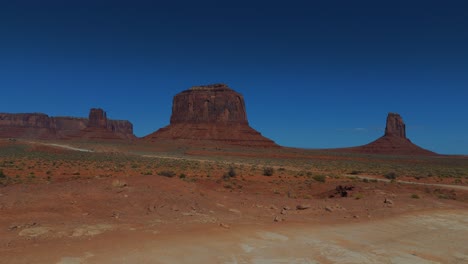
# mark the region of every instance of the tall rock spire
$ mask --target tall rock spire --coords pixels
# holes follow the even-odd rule
[[[398,137],[406,139],[406,126],[402,118],[399,114],[395,113],[389,113],[387,117],[387,120],[385,132],[385,136],[398,136]]]

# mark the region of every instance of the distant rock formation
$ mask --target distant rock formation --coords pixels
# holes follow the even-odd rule
[[[26,113],[18,114],[0,113],[0,138],[19,138],[42,139],[134,139],[133,126],[129,121],[113,120],[108,120],[105,112],[101,109],[91,109],[89,119],[84,118],[66,117],[49,117],[48,115],[40,113]]]
[[[106,112],[103,109],[93,108],[90,111],[89,116],[89,120],[88,127],[91,128],[102,128],[106,129],[107,127],[107,116]]]
[[[437,155],[437,154],[428,150],[422,148],[412,143],[406,136],[406,126],[402,118],[399,114],[395,113],[389,113],[387,119],[386,127],[384,136],[366,145],[352,148],[342,149],[344,151],[374,154],[403,155]]]
[[[250,127],[247,118],[244,97],[224,84],[213,84],[215,85],[197,86],[178,94],[174,97],[173,104],[172,115],[170,121],[170,125],[155,132],[145,137],[144,140],[155,141],[162,139],[178,140],[176,139],[200,141],[198,140],[212,141],[237,145],[270,147],[277,146],[273,141],[263,136],[258,132]]]
[[[395,136],[406,139],[406,126],[402,118],[399,114],[395,113],[389,113],[387,117],[387,120],[385,132],[385,136]]]
[[[39,113],[28,113],[16,114],[0,113],[0,138],[14,138],[18,137],[25,138],[29,138],[48,139],[55,138],[56,135],[55,130],[55,125],[53,121],[47,115]]]

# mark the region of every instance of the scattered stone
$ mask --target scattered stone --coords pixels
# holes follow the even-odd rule
[[[386,204],[393,205],[393,201],[389,199],[385,198],[384,203]]]
[[[281,212],[282,215],[285,215],[287,212],[287,210],[283,209]]]
[[[270,208],[270,209],[274,210],[278,210],[278,209],[275,205],[271,205]]]
[[[179,208],[175,205],[174,204],[171,208],[172,211],[179,211]]]
[[[19,234],[19,236],[35,237],[43,235],[51,231],[51,229],[47,227],[35,227],[31,228],[27,228],[22,230]]]
[[[287,211],[292,209],[288,206],[284,206],[283,209]]]
[[[115,180],[113,180],[112,185],[115,188],[122,188],[127,187],[127,183],[124,181],[117,179]]]
[[[325,206],[325,210],[329,212],[333,212],[334,211],[331,207],[327,206],[326,208]]]
[[[21,226],[15,225],[11,225],[8,229],[8,230],[13,231],[13,230],[21,228]]]
[[[359,219],[359,216],[358,215],[354,215],[353,218],[358,219]]]
[[[220,223],[219,226],[226,229],[230,229],[230,226],[224,223]]]
[[[301,205],[297,205],[296,208],[298,210],[306,210],[310,208],[312,206],[308,205],[302,204]]]
[[[285,220],[280,217],[281,216],[276,216],[274,220],[274,222],[281,222]]]
[[[241,211],[240,211],[236,209],[229,209],[229,212],[237,214],[241,214]]]

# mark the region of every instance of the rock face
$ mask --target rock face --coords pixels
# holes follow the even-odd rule
[[[173,102],[173,112],[171,118],[171,124],[196,123],[194,124],[205,123],[232,124],[239,124],[248,125],[244,100],[242,95],[222,84],[217,84],[215,85],[194,87],[175,96]]]
[[[43,139],[134,139],[133,130],[133,125],[128,121],[112,120],[108,120],[105,112],[101,109],[91,109],[89,119],[84,118],[66,117],[50,117],[44,114],[38,113],[10,114],[6,113],[0,113],[0,137],[5,138],[20,138]]]
[[[387,119],[387,123],[384,136],[368,144],[363,146],[345,149],[345,151],[374,154],[403,155],[437,155],[437,154],[428,150],[422,148],[412,143],[406,136],[406,126],[402,118],[399,114],[393,113],[389,113]]]
[[[264,137],[258,132],[250,127],[247,118],[245,104],[243,96],[222,83],[204,86],[197,86],[178,94],[174,97],[172,113],[170,125],[144,137],[145,140],[154,141],[161,139],[177,140],[179,139],[197,141],[202,140],[237,145],[260,146],[270,147],[277,146],[272,140]]]
[[[102,128],[106,129],[107,127],[107,116],[106,112],[102,109],[92,108],[90,111],[89,116],[89,120],[88,127],[91,128]]]
[[[16,114],[0,113],[0,137],[6,138],[19,136],[18,137],[45,139],[55,138],[55,133],[54,124],[52,120],[47,115],[39,113],[28,113]]]
[[[402,118],[399,114],[395,113],[389,113],[387,119],[386,127],[385,132],[385,136],[395,136],[406,139],[406,126]]]

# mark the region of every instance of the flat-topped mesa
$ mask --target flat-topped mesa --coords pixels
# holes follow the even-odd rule
[[[399,114],[395,113],[389,113],[387,117],[386,127],[385,132],[385,136],[395,136],[406,139],[406,126],[402,118]]]
[[[263,136],[257,131],[250,127],[247,118],[245,104],[243,96],[239,93],[233,90],[223,83],[203,86],[195,86],[174,96],[172,114],[170,121],[170,125],[144,137],[145,140],[156,141],[161,139],[170,140],[208,141],[233,145],[270,147],[277,146],[273,141]]]
[[[8,113],[0,113],[0,138],[16,138],[14,137],[28,138],[47,139],[55,137],[55,131],[53,122],[49,116],[45,114],[39,113],[20,113],[16,114]]]
[[[90,110],[89,119],[85,118],[67,117],[49,117],[48,115],[39,113],[26,113],[20,114],[0,113],[0,138],[19,138],[42,139],[75,139],[79,140],[96,139],[112,139],[121,140],[134,139],[133,126],[129,121],[121,120],[111,120],[107,119],[106,112],[98,108],[94,108]]]
[[[244,124],[248,125],[244,99],[242,95],[229,88],[226,84],[215,84],[214,85],[198,86],[193,87],[176,95],[173,101],[173,109],[170,124],[193,123],[197,124],[202,123],[229,123]]]

